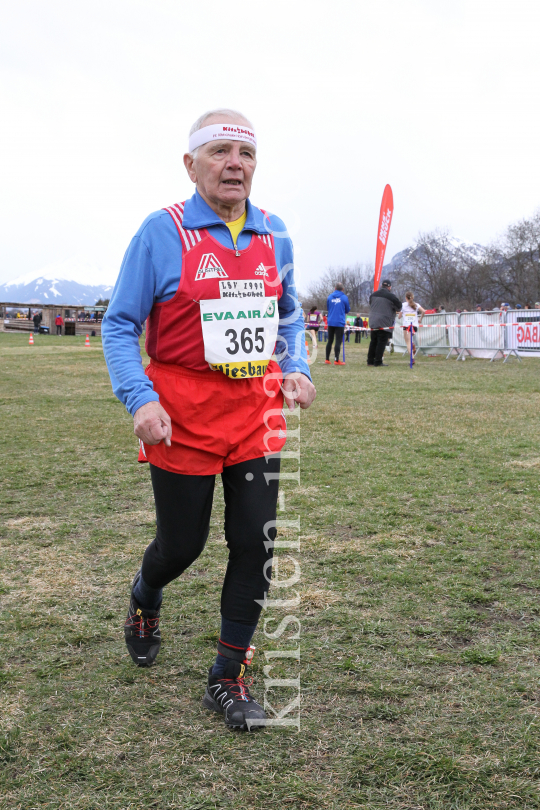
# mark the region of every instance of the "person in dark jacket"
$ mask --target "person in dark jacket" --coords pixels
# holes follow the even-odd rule
[[[368,366],[384,366],[383,357],[387,343],[391,336],[391,328],[394,324],[396,313],[401,311],[402,305],[400,300],[391,291],[391,284],[390,280],[383,280],[380,290],[373,292],[369,300],[370,308],[369,322],[371,330],[371,336],[367,359]]]
[[[363,320],[359,313],[358,313],[354,321],[354,325],[357,329],[363,327]],[[360,331],[356,331],[355,334],[355,343],[361,343],[362,332]]]
[[[328,319],[328,341],[326,347],[326,358],[325,363],[330,365],[330,356],[333,342],[335,337],[335,365],[344,365],[345,363],[339,360],[340,349],[343,339],[346,316],[350,309],[348,298],[344,291],[343,283],[337,282],[335,291],[329,295],[327,299]]]

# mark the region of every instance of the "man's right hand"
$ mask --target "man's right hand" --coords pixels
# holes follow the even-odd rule
[[[157,445],[163,440],[166,446],[171,446],[171,440],[172,432],[171,419],[159,402],[151,401],[140,407],[134,414],[134,432],[137,437],[142,440],[144,444],[151,445]]]

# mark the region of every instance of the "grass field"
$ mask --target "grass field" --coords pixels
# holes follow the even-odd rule
[[[24,336],[0,334],[1,414],[1,531],[0,808],[8,810],[147,810],[356,808],[409,810],[540,809],[539,565],[540,363],[420,359],[412,372],[403,359],[392,356],[386,369],[366,368],[365,347],[351,346],[346,367],[325,366],[319,356],[313,372],[319,399],[300,419],[301,480],[283,482],[284,516],[300,520],[301,605],[292,611],[274,609],[268,630],[276,630],[276,620],[293,611],[302,623],[300,643],[286,633],[277,641],[257,631],[253,693],[262,698],[264,651],[301,647],[301,660],[286,659],[272,672],[301,678],[301,729],[273,728],[249,735],[227,731],[221,719],[200,707],[207,667],[213,659],[218,628],[219,592],[226,561],[222,527],[222,491],[218,486],[209,544],[195,565],[168,590],[162,613],[164,642],[157,665],[148,671],[135,669],[124,648],[122,630],[131,578],[154,529],[148,469],[135,463],[137,446],[130,418],[112,394],[98,338],[85,350],[84,339],[39,336],[31,348]]]

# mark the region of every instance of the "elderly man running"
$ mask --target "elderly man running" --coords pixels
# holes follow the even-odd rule
[[[134,418],[134,431],[140,442],[139,461],[149,463],[156,508],[157,531],[133,580],[125,631],[127,649],[137,666],[150,666],[158,655],[161,639],[159,623],[163,587],[181,575],[201,554],[208,536],[216,473],[222,475],[225,503],[225,536],[230,555],[221,596],[221,627],[215,663],[210,668],[203,705],[224,715],[228,726],[247,730],[265,722],[265,712],[250,694],[243,676],[252,656],[251,644],[268,584],[267,577],[275,532],[263,532],[276,518],[280,457],[287,431],[282,406],[308,408],[316,396],[305,354],[304,324],[295,289],[292,243],[281,220],[255,207],[248,199],[257,160],[255,132],[246,117],[232,110],[216,110],[202,115],[192,127],[184,163],[196,190],[191,199],[153,213],[145,220],[128,248],[103,325],[104,350],[114,392]],[[147,317],[146,349],[151,363],[143,371],[138,342]]]

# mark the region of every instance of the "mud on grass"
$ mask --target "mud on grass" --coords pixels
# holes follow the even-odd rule
[[[390,357],[388,369],[366,368],[364,347],[348,346],[346,367],[325,366],[320,357],[313,370],[319,400],[301,416],[301,486],[284,482],[285,515],[301,518],[301,650],[302,730],[267,730],[251,736],[227,732],[220,718],[203,711],[200,701],[218,630],[219,590],[226,563],[222,526],[222,491],[218,485],[208,547],[186,576],[169,588],[163,610],[164,642],[158,665],[147,671],[134,668],[124,649],[121,630],[131,578],[155,527],[148,471],[135,463],[136,445],[129,417],[112,396],[98,339],[85,351],[82,339],[41,336],[28,348],[24,336],[0,334],[2,428],[0,585],[2,646],[0,714],[0,807],[12,810],[83,810],[159,808],[395,808],[427,810],[539,808],[539,529],[540,387],[536,360],[507,364],[420,358],[412,372],[401,358]],[[278,646],[258,630],[254,693],[262,698],[262,652]],[[279,648],[295,647],[297,642],[280,640]]]

